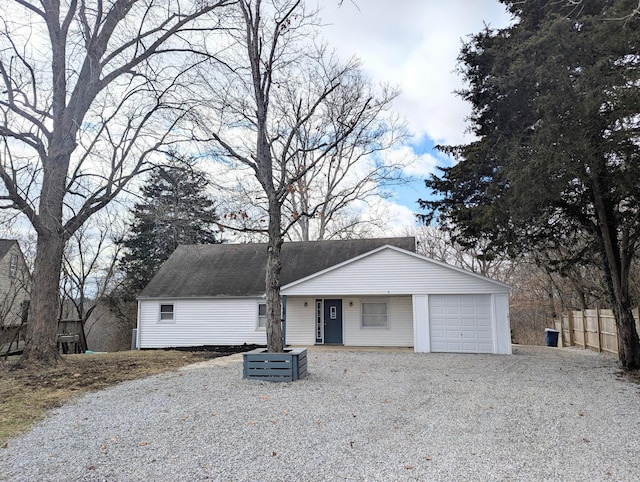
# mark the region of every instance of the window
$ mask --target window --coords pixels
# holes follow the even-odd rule
[[[10,267],[9,274],[11,278],[15,278],[17,273],[18,256],[15,254],[11,254],[10,261]]]
[[[387,328],[387,302],[362,302],[362,327]]]
[[[323,304],[322,300],[316,300],[316,343],[321,343],[323,338]]]
[[[257,327],[260,328],[266,328],[267,312],[267,307],[266,303],[259,303],[258,306],[258,318]]]
[[[163,322],[171,322],[175,321],[174,318],[174,305],[172,304],[161,304],[160,307],[160,321]]]

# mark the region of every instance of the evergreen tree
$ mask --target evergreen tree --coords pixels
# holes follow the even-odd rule
[[[596,262],[604,271],[618,329],[620,360],[627,369],[640,368],[640,344],[634,321],[629,287],[631,267],[640,247],[640,102],[640,17],[634,14],[634,0],[597,0],[578,2],[547,0],[521,2],[502,0],[517,20],[510,27],[496,31],[487,29],[471,38],[460,54],[461,69],[470,87],[460,94],[472,104],[472,129],[479,139],[469,144],[442,148],[458,158],[458,163],[426,181],[427,187],[441,197],[434,201],[421,201],[422,207],[428,210],[427,221],[437,217],[442,225],[449,228],[457,241],[472,246],[480,239],[488,240],[492,250],[513,253],[541,252],[563,247],[565,264]]]
[[[216,224],[218,218],[215,212],[214,203],[205,192],[209,183],[205,174],[194,167],[194,163],[192,159],[182,160],[174,156],[168,166],[160,166],[153,170],[147,182],[142,189],[143,201],[135,205],[132,212],[134,217],[129,234],[122,242],[127,251],[119,263],[126,273],[125,288],[131,295],[141,291],[155,274],[162,264],[180,244],[208,244],[218,242]]]

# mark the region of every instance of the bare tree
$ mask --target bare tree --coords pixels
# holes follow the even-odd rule
[[[0,97],[0,129],[1,141],[0,174],[4,187],[2,208],[20,211],[30,222],[37,234],[33,292],[24,361],[56,362],[59,357],[56,348],[56,314],[59,301],[59,281],[65,243],[87,220],[120,193],[134,176],[144,169],[152,153],[170,141],[189,105],[181,94],[189,68],[202,59],[196,49],[208,31],[215,29],[217,21],[213,16],[219,7],[234,3],[230,0],[203,2],[172,0],[113,0],[101,2],[43,0],[39,1],[18,0],[0,5],[0,79],[2,86]]]
[[[234,219],[243,229],[266,234],[268,238],[266,277],[267,325],[267,345],[270,352],[282,352],[280,287],[281,247],[286,233],[301,216],[312,216],[314,212],[300,211],[290,219],[283,215],[284,206],[300,180],[310,171],[332,157],[337,147],[361,125],[375,99],[365,100],[339,118],[339,129],[319,130],[303,142],[306,133],[320,127],[320,119],[326,119],[332,96],[349,76],[358,72],[358,62],[342,63],[322,46],[313,41],[317,35],[317,16],[308,10],[302,0],[241,0],[231,23],[242,27],[231,30],[236,44],[230,46],[221,62],[228,69],[217,74],[210,69],[202,77],[210,96],[210,112],[221,113],[221,122],[206,113],[200,115],[200,133],[193,136],[201,141],[213,141],[214,154],[223,157],[232,168],[237,165],[248,167],[260,185],[263,210],[268,215],[263,223],[251,219],[247,212],[233,213]],[[303,156],[303,151],[315,153],[302,164],[298,162]]]
[[[61,290],[63,297],[60,318],[76,318],[84,321],[89,310],[93,308],[101,297],[107,294],[113,289],[116,276],[117,261],[122,249],[122,245],[115,241],[124,235],[125,227],[121,218],[122,214],[115,211],[111,212],[108,207],[94,216],[74,233],[67,244],[63,256]]]
[[[417,251],[426,256],[482,275],[508,283],[516,266],[515,262],[504,257],[488,255],[485,247],[481,244],[471,247],[465,247],[455,242],[448,233],[433,226],[423,225],[409,233],[415,236],[417,241]]]
[[[361,229],[368,229],[363,225],[374,222],[362,218],[354,207],[365,204],[371,199],[385,196],[385,188],[406,182],[404,171],[409,159],[385,156],[386,152],[408,138],[404,125],[391,110],[391,104],[398,94],[397,90],[384,86],[377,92],[359,69],[345,74],[337,88],[323,100],[323,107],[313,119],[301,126],[296,135],[295,159],[290,162],[290,177],[298,179],[292,185],[283,208],[285,218],[294,223],[288,237],[304,241],[350,237]],[[276,114],[279,118],[286,118],[287,112],[294,109],[298,94],[296,86],[289,84],[281,87],[293,91],[287,98],[294,104],[277,106],[283,111]],[[321,141],[326,132],[333,132],[335,138],[340,139],[328,153]],[[351,118],[355,112],[359,117],[358,125],[345,125],[345,119]]]

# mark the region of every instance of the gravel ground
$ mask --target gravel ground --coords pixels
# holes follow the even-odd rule
[[[0,449],[0,480],[51,481],[136,481],[247,480],[251,481],[336,480],[640,480],[640,387],[619,377],[616,364],[610,357],[580,350],[516,346],[514,356],[422,354],[396,350],[358,350],[310,351],[308,378],[290,384],[242,380],[240,356],[209,361],[174,372],[130,382],[79,398],[59,409],[24,436],[10,441],[6,449]]]

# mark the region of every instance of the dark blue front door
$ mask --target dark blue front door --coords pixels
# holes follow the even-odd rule
[[[342,299],[324,299],[324,344],[343,344],[342,331]]]

